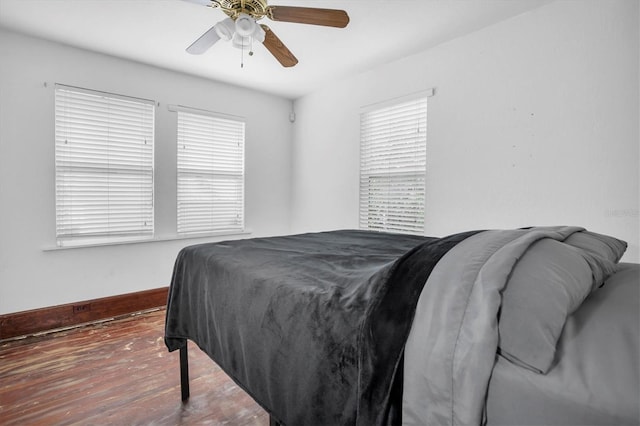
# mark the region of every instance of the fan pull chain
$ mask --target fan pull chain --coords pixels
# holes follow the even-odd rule
[[[241,44],[241,68],[245,67],[244,66],[244,48],[245,44],[244,39]],[[254,52],[253,51],[253,37],[249,37],[250,43],[248,54],[249,56],[253,56]]]

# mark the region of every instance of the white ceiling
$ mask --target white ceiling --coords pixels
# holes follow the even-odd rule
[[[241,51],[221,40],[203,55],[189,55],[184,49],[213,25],[226,17],[222,11],[181,0],[0,0],[0,27],[119,57],[255,89],[294,99],[314,90],[332,79],[366,70],[377,65],[398,59],[538,7],[552,0],[271,0],[270,4],[342,9],[350,15],[350,24],[344,29],[263,20],[297,57],[300,62],[293,68],[283,68],[262,45],[254,47],[255,54],[250,57],[244,52],[244,68],[240,67]]]

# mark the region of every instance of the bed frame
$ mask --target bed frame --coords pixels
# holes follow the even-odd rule
[[[188,355],[188,351],[186,343],[184,346],[179,349],[180,369],[181,401],[182,399],[183,404],[187,402],[190,396],[189,378]],[[269,426],[284,426],[279,422],[273,418],[273,417],[269,412]]]

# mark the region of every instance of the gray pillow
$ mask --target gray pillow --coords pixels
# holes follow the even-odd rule
[[[590,292],[592,287],[592,273],[589,265],[577,249],[552,239],[546,238],[533,244],[515,266],[503,294],[502,305],[499,321],[500,349],[502,356],[519,365],[523,366],[539,373],[546,373],[552,364],[558,339],[568,315],[578,307]]]
[[[532,245],[515,266],[504,290],[498,328],[500,337],[499,350],[504,357],[517,364],[539,373],[546,373],[551,367],[554,359],[556,346],[568,316],[578,308],[591,291],[601,286],[604,281],[615,272],[615,264],[622,256],[626,247],[626,243],[617,239],[599,234],[583,231],[573,234],[563,242],[547,238],[538,241]]]
[[[613,237],[588,231],[576,232],[563,241],[565,243],[584,250],[592,254],[606,259],[613,263],[617,263],[623,255],[627,247],[627,243]]]

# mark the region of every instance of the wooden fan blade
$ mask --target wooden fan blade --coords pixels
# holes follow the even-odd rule
[[[298,63],[297,59],[267,25],[262,24],[261,26],[265,32],[265,36],[263,44],[278,61],[285,67],[290,67],[294,66]]]
[[[349,22],[349,17],[346,12],[342,10],[286,6],[268,6],[268,17],[275,21],[299,23],[326,26],[342,28],[346,27]]]
[[[211,28],[190,45],[186,50],[189,54],[202,54],[214,45],[220,38],[215,31],[215,27],[211,27]]]

